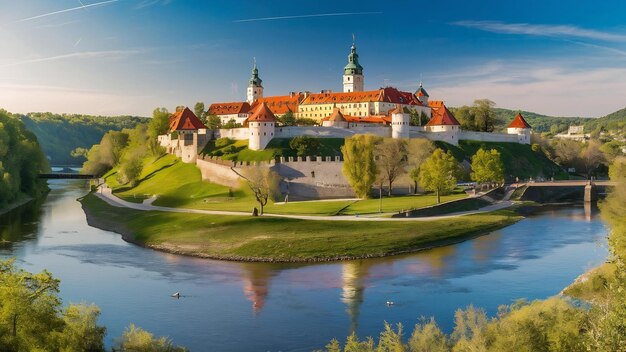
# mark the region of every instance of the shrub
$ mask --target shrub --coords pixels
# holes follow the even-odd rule
[[[232,139],[225,137],[224,138],[220,138],[215,141],[215,147],[218,148],[222,148],[233,143],[234,142]]]

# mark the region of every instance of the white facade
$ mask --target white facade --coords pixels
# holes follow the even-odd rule
[[[259,122],[255,121],[253,122],[249,122],[249,149],[254,150],[263,150],[267,145],[274,137],[275,129],[275,122]]]
[[[402,112],[394,112],[391,117],[392,117],[391,127],[392,131],[392,138],[410,138],[410,115]]]
[[[518,143],[523,144],[531,144],[530,132],[530,128],[507,128],[507,134],[516,134],[518,137]]]
[[[247,101],[250,105],[251,104],[258,99],[263,97],[263,87],[261,86],[255,86],[252,84],[250,84],[247,89]]]
[[[459,135],[460,126],[456,125],[436,125],[432,126],[425,126],[425,131],[432,133],[427,135],[429,139],[443,141],[456,146],[458,145]]]
[[[243,125],[243,124],[248,117],[248,113],[242,113],[238,114],[228,114],[218,115],[220,119],[222,125],[223,125],[233,120],[237,123]]]
[[[364,91],[364,76],[361,74],[343,74],[343,92],[359,92]]]

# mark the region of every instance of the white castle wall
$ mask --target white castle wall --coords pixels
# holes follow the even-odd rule
[[[222,129],[214,130],[214,136],[216,139],[223,138],[229,138],[235,140],[245,140],[249,139],[250,132],[248,128],[235,128],[231,129]]]
[[[463,140],[482,141],[487,142],[500,142],[519,143],[517,135],[497,133],[487,132],[463,131],[463,130],[459,132],[458,140]]]
[[[275,138],[291,138],[299,136],[308,136],[320,138],[342,138],[349,137],[355,134],[372,134],[384,137],[388,137],[391,135],[391,131],[389,127],[379,125],[369,126],[361,126],[358,124],[347,129],[343,128],[320,126],[297,126],[277,127],[275,131]]]

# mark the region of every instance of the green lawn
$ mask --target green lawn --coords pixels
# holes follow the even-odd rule
[[[214,210],[252,212],[253,208],[258,206],[254,198],[245,185],[236,189],[202,181],[200,172],[195,165],[184,163],[172,155],[166,155],[158,159],[148,158],[144,161],[144,168],[140,181],[136,187],[130,188],[117,183],[115,169],[104,176],[116,196],[131,202],[141,202],[155,194],[158,198],[153,204],[159,206]],[[327,215],[371,214],[379,212],[379,199],[370,199],[366,200],[293,202],[286,204],[274,204],[270,201],[264,212],[279,214]],[[436,197],[432,195],[412,195],[406,196],[383,198],[383,212],[396,212],[400,210],[430,206],[436,204]],[[460,193],[442,197],[442,202],[465,197],[465,193]]]
[[[405,196],[383,197],[382,204],[382,211],[385,213],[397,212],[403,210],[417,209],[438,204],[436,195],[430,194],[425,195],[411,195]],[[378,213],[380,208],[380,199],[365,199],[353,203],[340,212],[344,215],[365,214]],[[441,202],[445,202],[453,200],[460,199],[467,197],[466,193],[457,193],[449,195],[441,196]]]
[[[508,225],[522,218],[508,211],[466,216],[455,219],[417,222],[391,221],[387,222],[345,221],[340,222],[326,221],[311,221],[285,218],[234,216],[215,216],[203,214],[190,214],[135,210],[110,206],[92,193],[80,200],[91,217],[97,219],[100,227],[131,234],[131,240],[160,249],[185,254],[225,259],[288,261],[305,261],[373,257],[413,251],[436,245],[441,245],[491,231]]]
[[[247,148],[248,144],[248,140],[229,141],[225,140],[218,142],[214,140],[210,141],[201,153],[211,156],[217,156],[225,160],[244,161],[252,162],[253,161],[268,161],[280,157],[297,157],[296,151],[289,146],[290,138],[273,138],[264,150],[254,151]],[[345,139],[341,138],[319,138],[320,146],[317,156],[341,156],[341,147],[345,143]],[[223,143],[217,147],[216,143]]]

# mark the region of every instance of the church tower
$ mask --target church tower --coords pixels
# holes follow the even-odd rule
[[[257,66],[255,60],[252,71],[252,75],[250,79],[248,88],[247,89],[247,103],[251,104],[258,99],[263,97],[263,90],[262,81],[259,77]]]
[[[351,49],[351,51],[348,57],[348,64],[344,67],[343,84],[343,92],[360,92],[364,91],[364,86],[363,67],[359,64],[358,57],[355,44],[353,42]]]

